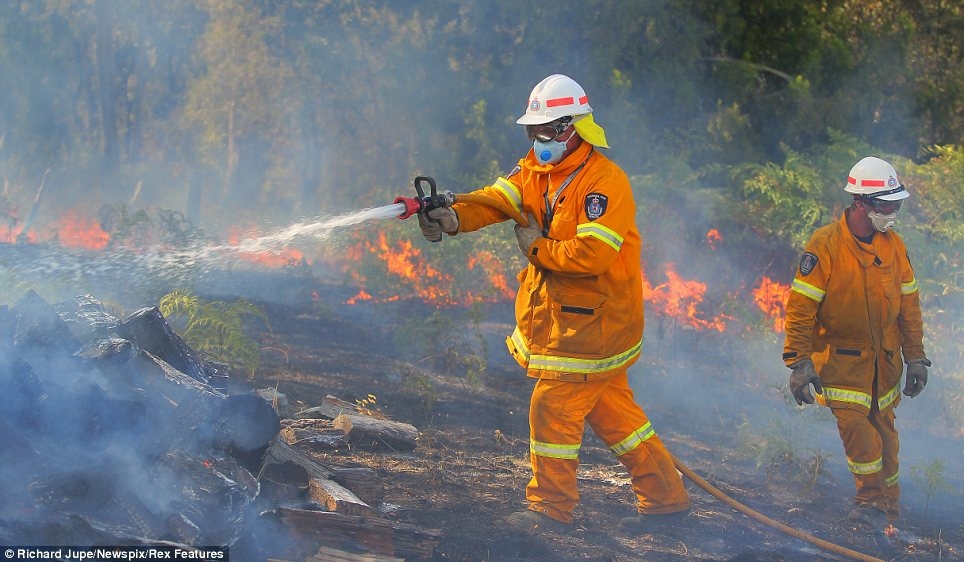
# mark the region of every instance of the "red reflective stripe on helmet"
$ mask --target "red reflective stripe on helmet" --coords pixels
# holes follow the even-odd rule
[[[871,187],[885,187],[885,180],[878,180],[864,179],[860,181],[860,186]],[[848,176],[848,183],[855,185],[857,184],[857,180],[853,176]]]
[[[588,102],[588,96],[581,96],[579,100],[580,105],[589,103]]]
[[[571,105],[575,102],[573,97],[564,97],[560,98],[550,99],[546,101],[546,107],[554,107],[564,105]]]

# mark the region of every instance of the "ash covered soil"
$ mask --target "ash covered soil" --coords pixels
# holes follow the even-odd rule
[[[706,560],[777,561],[844,560],[856,558],[809,544],[736,511],[686,479],[694,507],[680,522],[623,538],[614,532],[619,519],[635,512],[628,475],[597,437],[586,431],[579,470],[580,503],[569,531],[524,534],[503,525],[505,515],[525,508],[524,489],[529,478],[527,406],[533,382],[507,357],[501,340],[510,328],[511,305],[495,305],[483,312],[484,321],[446,322],[430,306],[408,303],[344,305],[340,295],[325,296],[301,305],[259,303],[271,325],[251,324],[262,347],[262,366],[251,382],[256,388],[275,388],[287,398],[289,411],[318,406],[327,394],[375,410],[389,419],[413,424],[420,431],[415,451],[367,450],[357,447],[310,454],[334,467],[370,467],[384,484],[385,518],[443,532],[432,561],[541,561]],[[831,421],[820,424],[829,444],[826,450],[795,449],[791,437],[782,445],[782,457],[761,457],[769,441],[783,439],[778,430],[767,430],[767,412],[794,423],[780,391],[755,380],[753,375],[720,368],[714,348],[723,344],[703,334],[685,334],[672,345],[647,334],[643,359],[630,371],[636,395],[671,452],[685,465],[728,496],[770,518],[818,538],[868,556],[864,560],[960,560],[964,546],[964,513],[958,468],[962,439],[947,441],[948,473],[936,482],[943,492],[905,484],[903,514],[892,532],[856,530],[845,521],[853,486]],[[915,463],[909,452],[901,452],[905,467]],[[485,372],[475,372],[479,358],[485,360]],[[902,430],[904,442],[912,439],[910,431]]]

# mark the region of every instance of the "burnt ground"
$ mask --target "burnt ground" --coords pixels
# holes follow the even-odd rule
[[[287,397],[290,411],[317,405],[329,394],[418,427],[418,447],[413,451],[349,449],[311,453],[320,460],[337,467],[365,466],[375,470],[385,487],[385,518],[443,532],[432,561],[538,561],[709,560],[772,561],[847,560],[853,557],[820,548],[737,512],[686,479],[694,507],[680,523],[625,538],[613,533],[619,519],[635,513],[627,473],[593,434],[586,432],[579,471],[580,501],[571,530],[528,535],[506,528],[501,518],[525,507],[524,488],[529,478],[527,404],[533,384],[507,356],[501,341],[509,327],[509,304],[480,311],[481,323],[466,319],[467,311],[451,311],[454,322],[434,314],[434,308],[416,304],[342,305],[344,295],[325,295],[299,305],[259,303],[270,321],[270,332],[261,324],[253,328],[262,345],[262,366],[251,382],[258,388],[275,388]],[[814,450],[795,445],[793,429],[785,440],[752,413],[771,411],[794,424],[800,418],[786,415],[782,393],[738,370],[721,368],[711,340],[672,348],[647,334],[643,360],[631,370],[638,398],[672,453],[709,483],[746,506],[805,533],[869,556],[866,560],[960,560],[964,546],[964,520],[959,473],[936,477],[927,490],[905,484],[903,513],[892,536],[852,528],[844,520],[853,487],[831,422],[821,421],[827,449]],[[948,441],[946,455],[959,458],[961,438]],[[694,398],[709,390],[715,399],[702,403]],[[486,361],[484,373],[472,370],[478,358]]]

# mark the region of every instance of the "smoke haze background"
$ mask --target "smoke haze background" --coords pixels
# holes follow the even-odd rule
[[[13,303],[30,287],[54,302],[84,292],[140,307],[171,290],[190,286],[207,295],[236,294],[272,283],[259,264],[241,260],[235,248],[300,224],[308,227],[413,194],[412,177],[434,175],[442,189],[469,192],[509,170],[529,146],[516,123],[532,85],[549,73],[564,72],[582,83],[613,148],[606,154],[630,172],[637,200],[647,277],[657,293],[648,301],[644,359],[633,371],[641,404],[666,403],[691,413],[693,423],[734,425],[745,418],[763,434],[775,423],[801,452],[821,450],[835,455],[826,468],[840,481],[850,479],[832,420],[788,404],[782,391],[788,372],[780,360],[782,337],[749,297],[764,276],[786,285],[798,261],[800,231],[830,221],[848,204],[842,186],[848,168],[866,152],[890,154],[913,195],[897,226],[907,236],[924,285],[927,352],[935,364],[927,391],[899,407],[905,501],[922,502],[913,468],[943,459],[954,490],[940,504],[949,523],[962,524],[954,508],[964,487],[964,377],[962,373],[960,257],[954,238],[934,239],[916,227],[925,223],[926,199],[961,213],[964,199],[937,198],[926,147],[961,143],[962,117],[923,90],[931,82],[954,85],[941,68],[962,68],[949,54],[914,66],[914,49],[929,37],[961,38],[960,10],[945,14],[946,29],[924,28],[914,37],[898,25],[897,3],[868,4],[851,13],[834,12],[818,25],[805,2],[755,12],[738,3],[581,1],[565,9],[539,2],[367,2],[177,1],[7,2],[0,6],[0,179],[3,183],[0,264],[4,302]],[[290,238],[294,265],[284,271],[420,297],[419,286],[397,282],[378,255],[409,252],[421,271],[454,272],[429,280],[454,295],[510,300],[487,287],[484,273],[464,266],[469,254],[496,256],[509,283],[521,263],[509,227],[430,245],[419,238],[415,223],[378,219]],[[691,326],[692,318],[663,316],[655,303],[671,267],[684,280],[703,285],[696,318],[726,321],[724,332]],[[757,177],[791,178],[799,161],[821,164],[800,182],[821,187],[802,196],[808,207],[757,200],[744,182]],[[65,216],[85,218],[113,242],[97,249],[67,247]],[[924,3],[917,22],[937,25],[932,3]],[[964,184],[958,159],[943,179]],[[859,45],[836,40],[851,28]],[[30,228],[31,245],[16,242]],[[773,189],[794,194],[794,183]]]

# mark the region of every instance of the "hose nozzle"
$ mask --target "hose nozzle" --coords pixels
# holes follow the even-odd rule
[[[455,195],[449,192],[438,194],[435,179],[429,176],[417,176],[414,181],[414,185],[417,193],[417,197],[406,197],[402,196],[395,198],[394,204],[402,203],[405,207],[404,211],[397,217],[400,219],[406,219],[417,213],[424,212],[437,208],[444,207],[450,207],[455,201]],[[430,195],[426,195],[421,185],[423,182],[429,184],[430,188]]]

